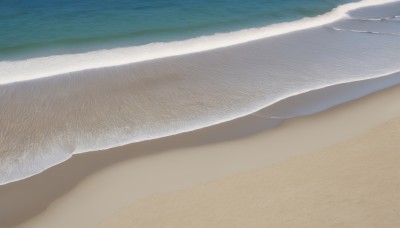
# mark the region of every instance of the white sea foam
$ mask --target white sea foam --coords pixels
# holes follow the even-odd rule
[[[326,27],[329,28],[330,28],[336,31],[349,32],[362,33],[366,33],[380,35],[385,35],[400,36],[400,34],[396,33],[382,32],[373,31],[365,30],[349,29],[344,29],[331,26]]]
[[[368,21],[384,21],[389,20],[398,21],[397,18],[398,20],[399,16],[394,16],[392,17],[375,18],[364,18],[348,17],[348,18],[352,20]]]
[[[247,29],[234,32],[217,34],[210,36],[206,36],[180,41],[165,43],[155,43],[139,46],[101,50],[78,54],[69,54],[35,58],[17,61],[4,61],[0,62],[0,84],[4,84],[47,77],[89,69],[121,65],[172,56],[205,51],[234,45],[282,34],[314,27],[330,23],[346,16],[349,11],[364,7],[399,1],[397,0],[363,0],[358,2],[341,5],[330,12],[320,16],[311,18],[306,18],[296,21],[276,24],[260,28]]]
[[[1,71],[10,73],[1,76],[3,84],[0,88],[0,184],[4,184],[34,175],[69,158],[73,154],[99,150],[191,131],[238,118],[250,114],[289,97],[338,84],[383,77],[392,76],[385,84],[376,88],[383,88],[400,82],[400,61],[400,42],[397,36],[380,35],[368,33],[342,32],[319,27],[299,32],[206,52],[201,52],[208,49],[241,43],[264,37],[322,25],[343,17],[350,9],[392,1],[363,1],[342,6],[330,13],[315,19],[304,19],[300,21],[227,34],[223,34],[186,41],[101,51],[82,54],[47,57],[14,62],[1,62]],[[53,77],[17,83],[12,82],[44,77],[72,71],[79,71],[58,77]],[[355,97],[343,96],[344,92],[331,102],[333,105]],[[190,52],[201,53],[142,62],[149,59],[185,54]],[[387,22],[377,23],[370,22],[371,31],[378,26],[382,27]],[[125,64],[133,61],[138,63],[99,69],[100,66]],[[275,118],[297,115],[273,113]],[[6,79],[6,75],[18,75],[16,80]],[[340,22],[344,19],[329,25],[340,29]],[[346,27],[350,30],[361,30],[357,27]],[[220,37],[231,37],[230,43]],[[27,71],[35,76],[26,78]],[[143,57],[138,53],[147,53]],[[93,68],[86,71],[79,70]],[[307,114],[311,112],[300,111]]]

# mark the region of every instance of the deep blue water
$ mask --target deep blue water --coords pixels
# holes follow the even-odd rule
[[[164,42],[174,40],[179,40],[198,36],[231,31],[252,27],[259,27],[279,22],[296,20],[305,17],[312,17],[329,11],[338,5],[355,0],[0,0],[0,60],[31,57],[37,55],[43,55],[80,52],[84,51],[121,46],[136,45],[154,42]]]

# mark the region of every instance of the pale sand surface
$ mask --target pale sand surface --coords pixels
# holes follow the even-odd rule
[[[271,218],[279,215],[279,210],[284,215],[287,209],[295,206],[296,202],[315,210],[306,216],[296,209],[288,215],[288,221],[292,220],[319,217],[318,210],[347,202],[339,198],[324,198],[325,195],[335,197],[335,187],[331,192],[317,191],[333,184],[344,188],[356,188],[359,183],[344,180],[342,186],[337,182],[316,182],[324,173],[333,175],[332,164],[323,164],[316,158],[301,158],[305,165],[290,161],[294,164],[306,168],[298,173],[311,172],[306,175],[290,176],[279,181],[276,171],[264,171],[255,174],[248,174],[249,182],[239,188],[230,186],[241,182],[244,177],[236,177],[187,191],[154,197],[144,201],[139,201],[154,194],[178,191],[220,178],[265,167],[269,170],[281,169],[288,174],[296,168],[278,168],[291,165],[279,165],[272,168],[267,167],[292,157],[323,149],[334,144],[347,140],[400,115],[400,87],[395,87],[337,107],[316,115],[293,119],[276,128],[233,140],[223,141],[188,147],[170,147],[181,142],[187,142],[191,140],[208,142],[207,134],[189,133],[149,142],[160,150],[152,150],[148,156],[134,156],[82,178],[79,183],[52,202],[43,213],[16,227],[91,227],[115,213],[133,204],[131,210],[138,210],[130,217],[139,218],[136,222],[171,222],[171,228],[181,225],[188,228],[188,221],[193,221],[193,225],[203,226],[202,219],[209,219],[212,224],[231,225],[226,219],[231,216],[234,223],[245,217],[243,224],[257,224],[256,216],[267,218],[266,212],[271,210]],[[63,187],[62,182],[45,182],[71,179],[71,175],[66,171],[74,173],[72,167],[62,169],[80,159],[95,159],[97,155],[84,154],[71,159],[71,161],[49,170],[45,179],[36,183],[46,185],[29,193],[35,195],[37,191],[47,191]],[[344,166],[338,170],[349,169],[346,164],[356,163],[357,159],[350,160],[353,156],[341,156],[323,152],[332,157],[332,162],[339,160]],[[265,205],[270,201],[275,204],[293,202],[287,207],[278,208],[274,213],[272,209],[258,210],[258,206]],[[355,199],[360,205],[364,205],[364,194],[377,188],[371,187],[362,192],[360,187],[360,198],[355,198],[356,192],[349,193],[349,199]],[[254,193],[250,191],[253,187],[245,187],[253,181],[264,178],[264,172],[271,181],[254,185]],[[301,194],[308,189],[317,192],[313,201],[309,201],[311,195]],[[23,205],[23,197],[7,203],[11,206],[19,204]],[[215,193],[220,199],[212,210]],[[202,197],[195,198],[204,191],[204,205],[196,200],[203,201]],[[35,189],[35,182],[24,186]],[[180,207],[187,209],[187,214],[181,214]],[[274,201],[270,196],[282,192]],[[305,183],[292,191],[289,186],[294,186]],[[356,176],[358,171],[349,174],[349,178]],[[133,146],[118,148],[128,151]],[[381,176],[380,183],[385,184],[385,177]],[[252,205],[252,198],[261,204]],[[349,210],[356,207],[349,201]],[[350,219],[359,216],[347,213]],[[325,217],[322,213],[319,221],[323,222]],[[170,213],[163,210],[167,207],[171,207]],[[15,192],[22,189],[23,184],[18,188],[14,188]],[[297,218],[295,212],[306,218]],[[371,159],[376,160],[375,155],[371,152]],[[164,153],[154,153],[165,148]],[[378,167],[371,163],[371,170]],[[353,167],[364,166],[361,162]],[[233,133],[227,128],[225,134]],[[251,213],[243,212],[243,216],[238,216],[243,210]],[[273,183],[274,188],[265,188]],[[277,218],[269,222],[282,221]],[[293,199],[296,194],[300,194],[299,198]],[[259,193],[268,198],[260,198]],[[357,212],[361,216],[365,211]],[[30,179],[41,178],[39,175]],[[328,205],[325,200],[332,200]],[[380,139],[375,144],[380,145]],[[310,178],[305,177],[314,173]],[[161,223],[154,226],[159,228]],[[389,203],[396,203],[394,199]],[[399,136],[393,133],[393,137]],[[199,217],[193,216],[199,213]]]
[[[358,137],[320,151],[290,159],[260,170],[233,176],[186,190],[165,194],[156,195],[136,203],[106,221],[98,227],[104,228],[109,227],[117,228],[128,227],[259,227],[400,227],[400,136],[400,118],[397,118]]]
[[[71,158],[72,154],[100,150],[189,131],[245,116],[277,101],[298,94],[336,84],[380,77],[385,78],[399,73],[400,44],[398,35],[376,34],[375,30],[398,34],[398,23],[384,20],[370,23],[344,18],[331,24],[298,31],[229,47],[112,67],[92,69],[58,76],[7,84],[0,86],[0,134],[5,137],[0,137],[0,185],[39,173],[52,166]],[[384,17],[397,15],[393,9],[400,9],[400,2],[386,5],[375,12]],[[329,26],[355,30],[366,29],[367,32],[337,31]],[[375,15],[366,13],[357,11],[360,17],[374,19]],[[345,98],[341,92],[331,97],[335,101]],[[37,71],[46,72],[49,62]],[[208,43],[204,40],[200,45]]]

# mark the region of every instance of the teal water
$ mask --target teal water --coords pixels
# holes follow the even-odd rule
[[[211,129],[205,140],[217,141],[230,140],[273,127],[288,118],[312,114],[381,89],[400,83],[400,65],[399,18],[400,0],[390,3],[380,0],[372,0],[348,7],[324,17],[306,22],[292,23],[283,32],[297,31],[292,33],[251,42],[245,42],[268,36],[269,28],[214,36],[171,44],[149,45],[143,48],[127,48],[105,51],[96,51],[79,55],[65,55],[30,59],[23,61],[0,61],[0,185],[30,177],[66,160],[76,154],[101,150],[193,131],[226,122],[232,135]],[[159,1],[147,2],[99,1],[102,5],[95,5],[93,0],[78,2],[32,0],[11,2],[4,0],[0,2],[1,20],[0,52],[4,59],[19,59],[33,56],[72,52],[153,42],[162,42],[270,24],[320,14],[333,8],[339,2],[315,1],[211,1],[191,1],[168,3]],[[256,113],[248,124],[230,125],[229,121]],[[186,142],[204,143],[195,138]],[[195,54],[187,54],[203,50],[210,50]],[[243,45],[233,45],[237,41]],[[222,48],[225,44],[233,46]]]
[[[337,6],[355,0],[212,0],[101,0],[87,0],[83,1],[71,0],[2,0],[0,4],[0,60],[8,60],[55,54],[73,53],[106,48],[129,46],[157,42],[163,42],[178,40],[253,27],[259,27],[280,22],[297,20],[302,18],[315,16],[329,11]]]

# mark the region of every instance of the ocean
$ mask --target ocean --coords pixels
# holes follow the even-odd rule
[[[256,113],[258,117],[274,126],[289,118],[312,114],[342,103],[400,83],[400,2],[395,0],[331,1],[304,0],[210,1],[93,1],[40,0],[22,1],[2,0],[0,11],[0,185],[27,178],[67,160],[75,154],[102,150],[123,145],[175,135],[225,122]],[[289,99],[296,100],[296,96],[305,94],[306,98],[280,109],[269,109]]]
[[[261,27],[276,23],[298,20],[304,17],[313,17],[327,12],[341,4],[351,2],[352,0],[230,0],[131,0],[87,0],[83,1],[75,0],[3,0],[0,4],[0,60],[11,60],[58,54],[75,53],[111,48],[139,45],[157,42],[166,42],[187,39],[207,35],[235,31],[247,28]]]

